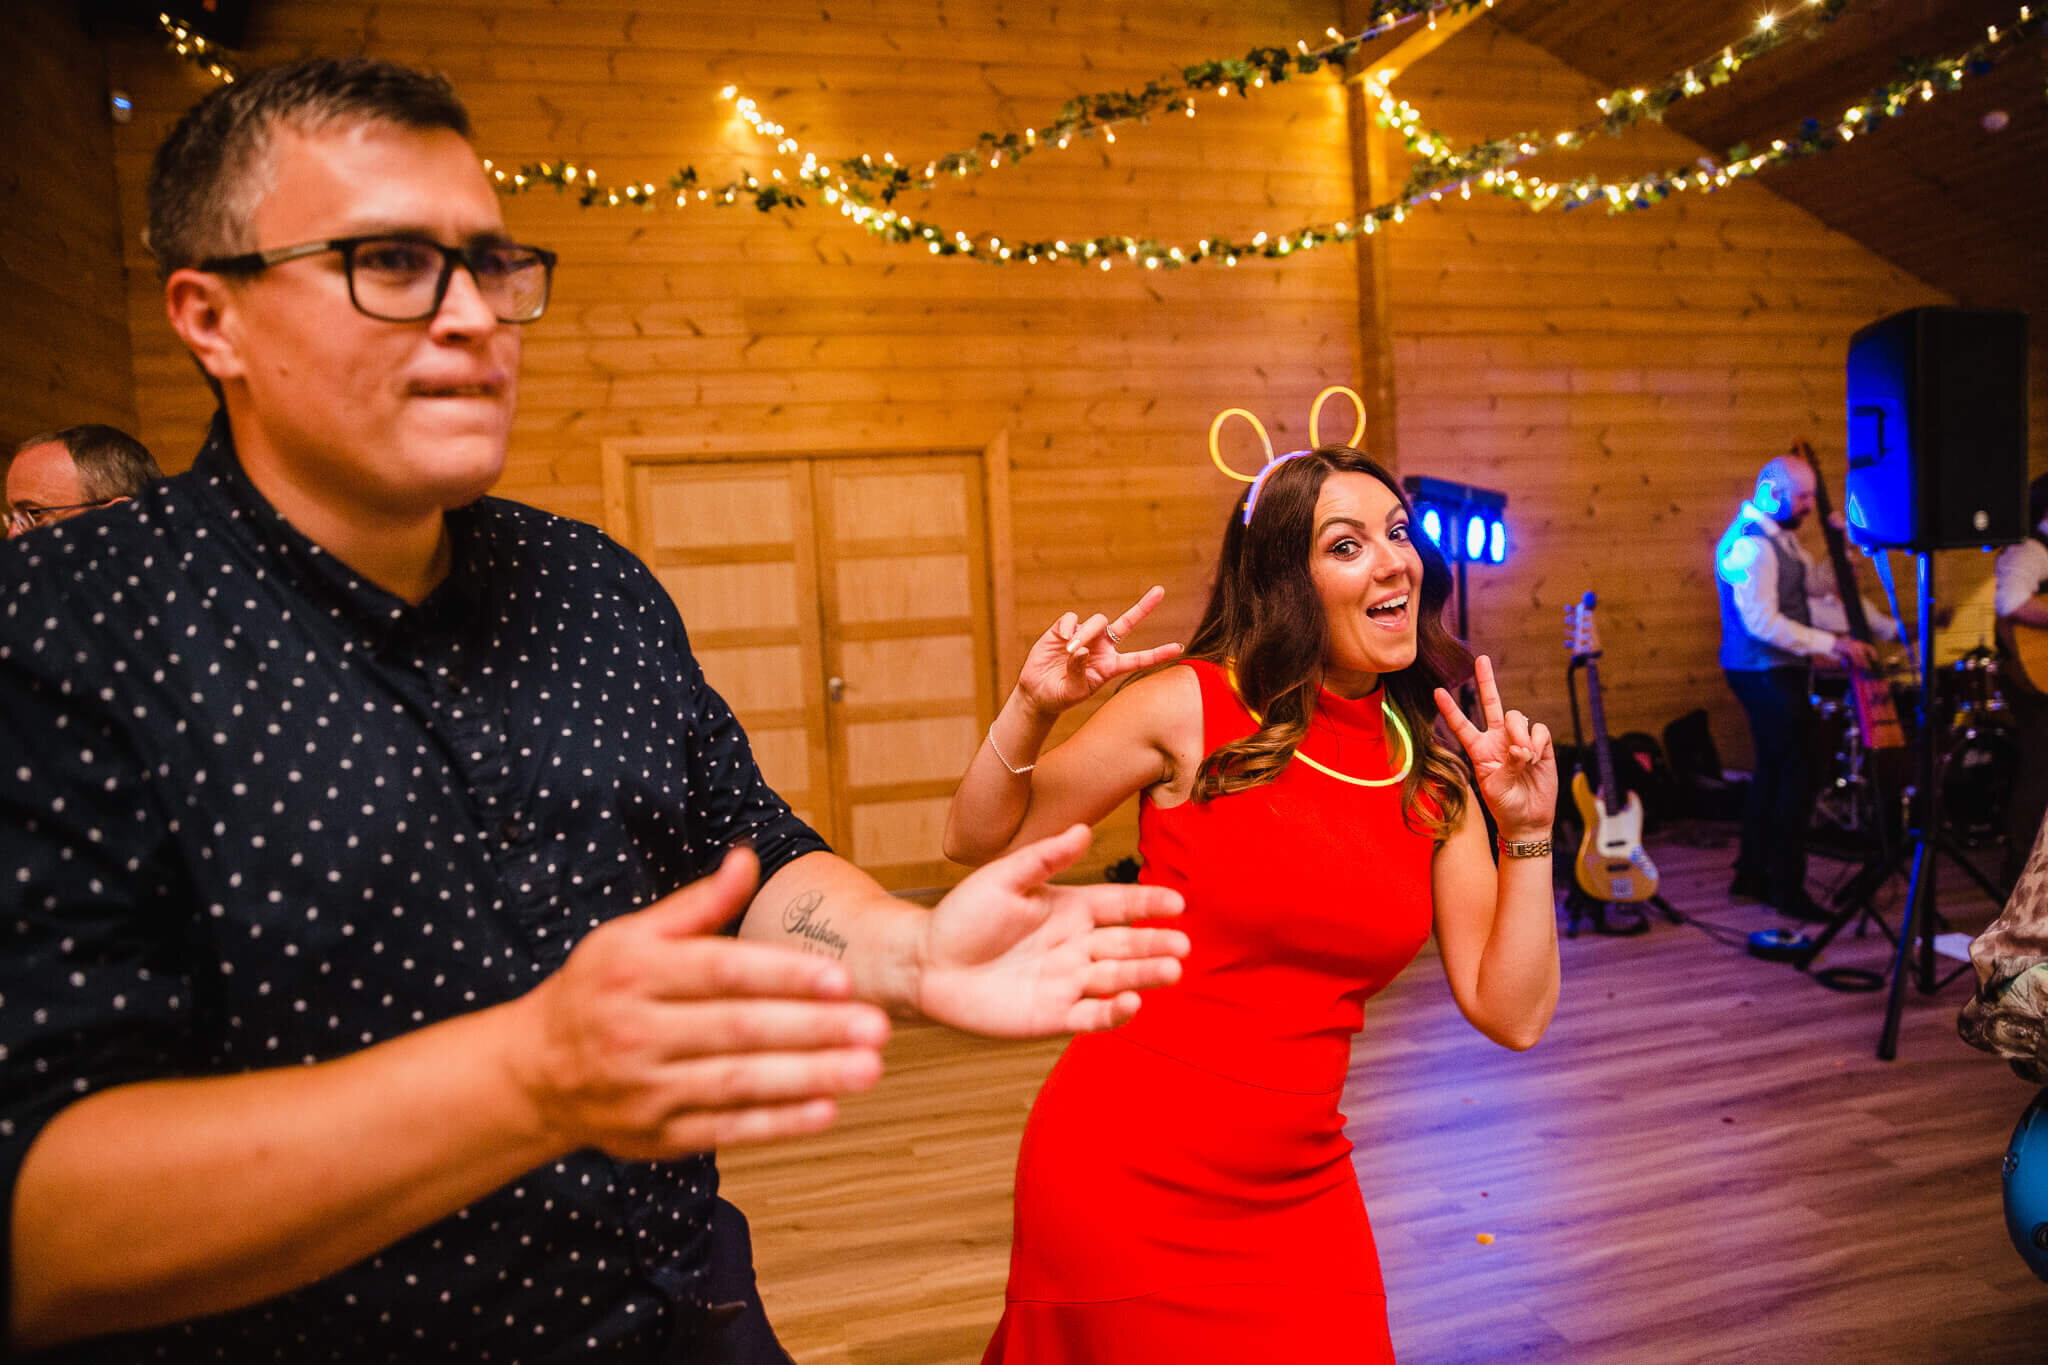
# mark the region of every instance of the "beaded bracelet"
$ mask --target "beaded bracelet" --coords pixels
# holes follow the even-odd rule
[[[996,755],[999,761],[1012,775],[1023,775],[1032,771],[1037,766],[1035,762],[1019,767],[1012,766],[995,743],[992,724],[986,736],[990,748]]]

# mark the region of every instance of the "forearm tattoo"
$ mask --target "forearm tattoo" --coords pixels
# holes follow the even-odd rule
[[[832,930],[830,921],[819,913],[824,897],[821,891],[808,891],[799,895],[787,905],[782,915],[782,929],[800,938],[800,947],[809,952],[843,959],[848,945],[845,938]]]

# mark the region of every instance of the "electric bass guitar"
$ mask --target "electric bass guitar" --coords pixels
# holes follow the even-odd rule
[[[1588,590],[1582,601],[1566,608],[1566,648],[1573,659],[1584,663],[1599,785],[1593,789],[1583,768],[1573,775],[1571,793],[1586,831],[1574,863],[1575,880],[1588,896],[1603,902],[1642,902],[1656,896],[1659,886],[1659,871],[1642,847],[1643,806],[1636,792],[1623,793],[1616,779],[1606,727],[1598,667],[1601,650],[1594,620],[1595,594]]]
[[[1875,644],[1864,605],[1848,556],[1844,532],[1834,524],[1828,487],[1810,443],[1803,438],[1793,441],[1790,453],[1804,458],[1814,474],[1816,511],[1828,548],[1839,595],[1852,637],[1866,644]],[[1852,665],[1846,665],[1852,708],[1862,744],[1866,750],[1903,749],[1907,743],[1888,682]]]

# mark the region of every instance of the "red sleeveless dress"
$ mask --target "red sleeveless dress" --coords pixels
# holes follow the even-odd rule
[[[1293,761],[1273,783],[1203,803],[1140,807],[1141,881],[1179,890],[1187,906],[1177,923],[1193,942],[1178,984],[1148,993],[1137,1017],[1117,1031],[1076,1037],[1046,1080],[1025,1128],[1016,1180],[1013,1251],[1005,1312],[982,1365],[1250,1365],[1392,1361],[1382,1279],[1338,1104],[1364,1002],[1410,962],[1431,932],[1431,840],[1402,821],[1399,786],[1359,788]],[[1354,702],[1323,693],[1301,752],[1344,774],[1379,778],[1393,773],[1378,691]],[[1257,729],[1218,667],[1193,661],[1201,687],[1206,752]]]

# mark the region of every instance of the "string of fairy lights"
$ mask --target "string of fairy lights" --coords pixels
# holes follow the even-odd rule
[[[888,152],[823,161],[733,85],[720,95],[783,159],[803,158],[791,175],[776,166],[761,177],[748,170],[717,186],[703,184],[694,166],[683,166],[661,182],[611,183],[566,157],[505,168],[485,159],[484,166],[501,192],[514,195],[550,185],[585,207],[671,207],[748,204],[760,211],[806,208],[808,190],[877,239],[994,264],[1076,262],[1108,270],[1120,262],[1152,269],[1282,258],[1402,224],[1418,204],[1481,190],[1539,211],[1557,204],[1567,211],[1599,201],[1610,214],[1645,209],[1681,191],[1713,192],[1768,168],[1831,151],[1987,71],[2041,31],[2045,16],[2022,4],[2012,24],[1989,26],[1984,39],[1947,58],[1899,60],[1900,74],[1833,119],[1807,118],[1794,134],[1757,151],[1743,144],[1681,167],[1653,170],[1618,181],[1591,175],[1552,182],[1513,168],[1530,157],[1584,145],[1596,132],[1617,135],[1681,101],[1728,82],[1789,38],[1796,24],[1768,12],[1745,38],[1654,83],[1621,89],[1597,101],[1598,116],[1556,133],[1524,132],[1481,142],[1459,152],[1375,72],[1359,76],[1381,124],[1398,132],[1418,159],[1397,196],[1358,215],[1243,239],[1218,235],[1179,245],[1116,233],[1083,238],[1007,239],[995,233],[971,234],[891,208],[899,194],[933,189],[943,181],[993,171],[1045,149],[1065,149],[1078,137],[1115,141],[1117,126],[1172,113],[1195,115],[1195,93],[1241,96],[1340,65],[1364,44],[1407,22],[1492,6],[1494,0],[1379,0],[1360,31],[1347,37],[1330,28],[1324,47],[1258,48],[1239,59],[1199,63],[1137,92],[1111,92],[1070,99],[1052,122],[1017,133],[983,132],[969,149],[907,164]],[[236,78],[233,63],[187,25],[164,13],[159,21],[174,52],[225,82]],[[1807,38],[1817,39],[1858,0],[1804,0]]]
[[[719,186],[703,186],[694,166],[684,166],[660,182],[599,183],[595,170],[565,157],[526,163],[510,169],[489,165],[496,181],[509,194],[552,185],[587,207],[683,207],[694,201],[722,205],[746,202],[761,210],[805,205],[795,186],[827,194],[827,202],[885,206],[904,193],[934,189],[944,180],[1000,169],[1047,149],[1065,150],[1078,138],[1100,137],[1113,145],[1119,125],[1148,122],[1153,114],[1195,114],[1195,94],[1213,92],[1219,98],[1240,97],[1329,69],[1339,69],[1362,46],[1418,18],[1434,30],[1439,16],[1492,8],[1496,0],[1377,0],[1361,29],[1348,37],[1331,27],[1321,47],[1299,39],[1292,49],[1260,47],[1239,58],[1200,62],[1184,68],[1176,78],[1154,79],[1139,91],[1102,91],[1068,100],[1051,122],[1021,132],[981,132],[972,147],[915,163],[899,162],[891,152],[851,156],[827,163],[808,153],[794,180],[773,169],[764,177],[746,171]],[[774,139],[777,155],[792,157],[802,149],[782,125],[767,118],[757,105],[730,85],[721,92],[760,135]]]
[[[686,168],[668,181],[675,202],[754,203],[760,208],[803,205],[797,186],[819,190],[825,202],[879,239],[989,263],[1074,261],[1108,270],[1121,261],[1157,270],[1215,261],[1232,267],[1245,258],[1275,259],[1372,234],[1385,225],[1403,223],[1417,204],[1453,193],[1469,200],[1475,187],[1539,211],[1558,203],[1568,210],[1598,200],[1612,213],[1646,208],[1684,190],[1712,192],[1773,166],[1832,150],[1903,112],[1916,93],[1923,101],[1960,87],[1967,76],[1982,73],[2040,30],[2040,19],[2025,5],[2012,25],[1988,28],[1986,39],[1952,58],[1900,62],[1905,73],[1829,123],[1806,119],[1796,134],[1755,152],[1744,144],[1684,167],[1652,170],[1612,184],[1596,174],[1553,182],[1512,169],[1514,163],[1549,150],[1579,147],[1596,131],[1618,134],[1644,118],[1657,118],[1674,103],[1730,81],[1758,58],[1781,47],[1794,25],[1768,14],[1745,39],[1654,84],[1621,90],[1598,101],[1599,116],[1554,135],[1521,133],[1453,153],[1443,135],[1422,130],[1420,114],[1368,76],[1368,93],[1380,101],[1379,118],[1399,130],[1422,159],[1398,196],[1361,214],[1246,239],[1217,236],[1177,245],[1118,233],[1075,239],[1007,239],[996,233],[971,234],[887,207],[887,200],[854,178],[833,179],[832,168],[879,166],[889,185],[928,189],[947,163],[936,159],[917,176],[887,153],[826,164],[807,151],[793,179],[774,169],[765,180],[749,172],[717,188],[698,187],[694,168]],[[550,183],[575,192],[584,205],[657,207],[668,200],[651,181],[621,189],[600,183],[593,169],[559,161],[491,171],[511,193]],[[756,132],[773,140],[779,156],[794,157],[803,148],[752,100],[728,86],[722,93]],[[1808,37],[1818,37],[1854,0],[1806,0]],[[1113,141],[1113,121],[1101,129]]]
[[[1158,270],[1217,260],[1230,267],[1249,257],[1276,259],[1377,232],[1383,225],[1403,223],[1417,204],[1455,192],[1467,200],[1475,189],[1512,199],[1537,212],[1556,203],[1569,210],[1598,200],[1612,213],[1645,208],[1685,190],[1711,193],[1766,168],[1833,150],[1906,111],[1916,95],[1922,102],[1960,87],[1968,76],[1984,73],[2042,27],[2029,6],[2021,6],[2014,24],[1988,28],[1986,38],[1962,54],[1940,59],[1902,61],[1903,74],[1829,122],[1806,119],[1796,134],[1755,152],[1744,144],[1680,168],[1653,170],[1613,184],[1594,174],[1555,183],[1509,168],[1510,163],[1552,149],[1578,146],[1596,130],[1618,133],[1643,118],[1659,116],[1672,103],[1733,79],[1750,62],[1781,45],[1787,25],[1767,15],[1751,38],[1651,86],[1623,90],[1598,101],[1600,117],[1554,135],[1518,134],[1453,154],[1441,134],[1421,132],[1420,112],[1392,99],[1375,79],[1383,117],[1428,158],[1400,195],[1361,214],[1276,234],[1261,231],[1247,240],[1216,236],[1180,246],[1117,234],[1078,240],[1007,240],[994,234],[974,236],[880,206],[851,188],[828,187],[824,198],[872,234],[892,242],[922,245],[934,255],[959,255],[992,263],[1074,260],[1109,269],[1120,260]],[[743,117],[787,152],[797,149],[784,130],[731,90]],[[1832,23],[1850,0],[1808,0],[1818,27]]]
[[[1407,150],[1420,158],[1411,170],[1401,196],[1410,203],[1446,184],[1454,186],[1484,175],[1543,152],[1580,148],[1596,133],[1618,136],[1644,119],[1660,120],[1669,107],[1728,83],[1757,59],[1783,45],[1795,26],[1768,12],[1744,38],[1653,83],[1618,90],[1597,100],[1598,115],[1557,133],[1522,132],[1480,143],[1456,153],[1443,133],[1423,128],[1420,112],[1392,94],[1385,82],[1372,72],[1361,77],[1365,90],[1377,102],[1376,121],[1403,134]],[[1855,0],[1804,0],[1809,20],[1804,36],[1816,41],[1851,7]]]
[[[223,83],[233,83],[238,77],[238,70],[217,45],[212,43],[193,29],[190,23],[161,11],[157,16],[160,30],[165,36],[170,50]]]
[[[1728,80],[1763,48],[1751,40],[1650,86],[1617,91],[1597,101],[1601,116],[1553,135],[1524,133],[1479,144],[1462,153],[1452,152],[1443,134],[1423,128],[1420,112],[1368,75],[1365,88],[1378,101],[1376,121],[1403,134],[1407,148],[1422,158],[1411,172],[1401,200],[1410,206],[1423,197],[1439,200],[1447,187],[1469,199],[1471,186],[1524,201],[1534,211],[1561,201],[1567,209],[1600,197],[1613,213],[1645,208],[1675,192],[1691,189],[1713,191],[1770,166],[1831,150],[1903,113],[1916,95],[1923,102],[1960,87],[1967,76],[1985,73],[2019,43],[2040,33],[2041,21],[2023,4],[2013,25],[1988,27],[1985,40],[1963,53],[1943,59],[1902,61],[1903,74],[1846,111],[1830,127],[1818,119],[1806,119],[1793,138],[1775,140],[1761,153],[1739,144],[1721,160],[1703,158],[1690,167],[1643,174],[1621,184],[1590,176],[1567,182],[1549,182],[1505,168],[1541,151],[1581,146],[1594,131],[1618,133],[1644,117],[1659,118],[1670,105]],[[1784,32],[1785,26],[1769,14],[1759,22],[1759,36]],[[1830,24],[1846,5],[1829,5],[1817,18]]]
[[[966,255],[991,262],[1076,260],[1109,269],[1118,259],[1171,268],[1217,258],[1233,265],[1247,254],[1273,258],[1377,230],[1378,223],[1404,221],[1408,207],[1453,177],[1454,167],[1471,177],[1541,149],[1525,134],[1483,145],[1459,160],[1440,137],[1409,136],[1410,147],[1430,156],[1411,176],[1411,192],[1360,219],[1313,225],[1275,236],[1261,231],[1245,242],[1210,237],[1182,247],[1114,233],[1085,239],[1015,242],[992,233],[977,237],[896,211],[888,203],[902,191],[933,189],[942,178],[981,173],[1042,147],[1066,148],[1075,136],[1100,134],[1113,144],[1118,123],[1146,120],[1151,111],[1194,113],[1191,88],[1235,89],[1241,97],[1346,59],[1362,44],[1420,16],[1434,27],[1439,10],[1478,8],[1478,0],[1460,4],[1379,4],[1361,31],[1348,38],[1328,29],[1332,43],[1319,49],[1299,40],[1292,61],[1282,49],[1261,48],[1234,62],[1205,62],[1186,68],[1182,84],[1153,81],[1141,93],[1109,92],[1067,102],[1054,124],[1016,134],[982,133],[973,150],[932,159],[915,171],[887,151],[823,163],[750,99],[728,85],[720,94],[783,158],[803,157],[793,177],[775,168],[763,178],[749,171],[718,187],[702,187],[694,167],[683,167],[663,183],[601,184],[595,170],[566,159],[487,169],[509,194],[551,185],[589,207],[751,203],[760,210],[806,204],[797,187],[812,191],[871,234],[898,243],[920,243],[935,255]],[[1598,127],[1617,134],[1642,117],[1659,117],[1671,103],[1725,82],[1785,41],[1792,27],[1770,18],[1740,42],[1650,87],[1601,100],[1601,117],[1542,144],[1574,147]],[[1809,37],[1842,14],[1855,0],[1804,0],[1816,18]],[[1382,98],[1382,118],[1392,109],[1376,81],[1367,87]]]

